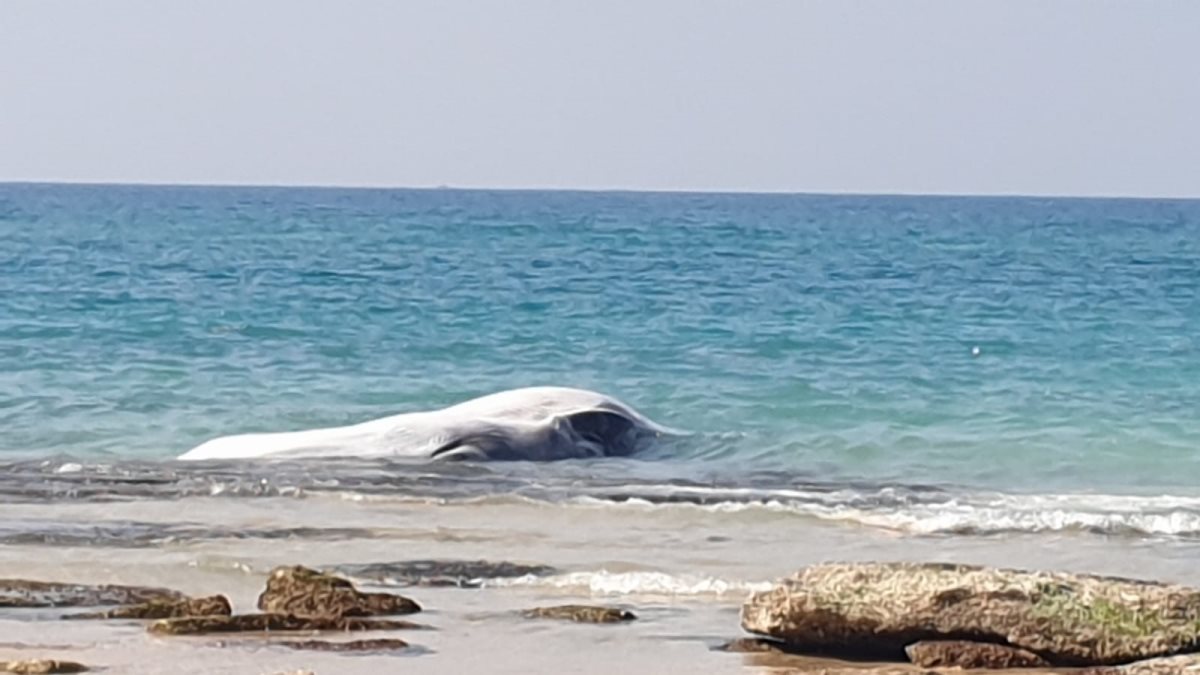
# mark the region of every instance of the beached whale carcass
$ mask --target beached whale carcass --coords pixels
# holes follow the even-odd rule
[[[558,387],[532,387],[495,393],[439,410],[401,414],[349,426],[291,432],[246,434],[220,437],[204,443],[178,457],[183,460],[272,458],[397,456],[415,458],[542,461],[575,458],[631,455],[654,438],[670,432],[614,398],[586,390]]]

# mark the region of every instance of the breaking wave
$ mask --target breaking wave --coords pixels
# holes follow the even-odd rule
[[[551,576],[526,575],[521,577],[492,579],[483,585],[495,587],[513,587],[517,586],[547,588],[572,593],[584,593],[596,596],[725,596],[729,595],[742,596],[749,592],[769,590],[773,584],[768,581],[729,580],[711,576],[693,575],[678,575],[655,571],[614,572],[602,570],[598,571],[583,571]]]
[[[592,505],[617,504],[635,508],[697,508],[718,513],[776,512],[921,535],[991,535],[1013,533],[1075,532],[1125,536],[1149,536],[1200,539],[1200,498],[1173,496],[1140,496],[1092,494],[1010,494],[944,490],[915,493],[890,486],[876,490],[855,489],[824,491],[775,490],[768,491],[684,488],[676,490],[648,489],[646,494],[617,496],[613,498],[580,497],[576,503]]]
[[[1012,533],[1074,533],[1141,538],[1200,540],[1200,495],[1023,494],[948,486],[815,480],[805,476],[689,469],[683,464],[651,462],[455,465],[408,464],[391,461],[293,462],[185,465],[153,461],[90,463],[65,458],[0,464],[0,502],[16,504],[182,499],[329,498],[373,502],[401,501],[428,505],[557,505],[562,508],[641,509],[669,513],[697,509],[724,517],[756,519],[771,514],[894,531],[915,536],[985,536]],[[280,535],[276,533],[223,532],[182,527],[167,530],[140,523],[120,523],[111,528],[28,527],[17,521],[0,522],[0,541],[58,543],[101,542],[106,545],[146,545],[163,541]],[[297,531],[285,533],[296,538],[336,538],[346,533]]]

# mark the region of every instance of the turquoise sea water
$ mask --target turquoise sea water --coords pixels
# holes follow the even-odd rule
[[[404,411],[434,408],[498,390],[533,384],[581,386],[613,394],[660,422],[697,435],[616,467],[661,477],[703,470],[704,475],[801,477],[805,480],[969,487],[1010,492],[1198,495],[1200,482],[1200,201],[160,187],[7,185],[0,191],[0,463],[50,457],[92,462],[164,461],[215,435],[345,424]]]

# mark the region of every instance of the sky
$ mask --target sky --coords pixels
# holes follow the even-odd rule
[[[0,181],[33,181],[892,193],[1150,196],[1200,197],[1200,3],[1192,0],[914,0],[727,0],[406,0],[400,1],[208,0],[204,2],[0,0]]]

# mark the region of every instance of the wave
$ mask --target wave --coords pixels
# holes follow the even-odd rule
[[[793,475],[719,473],[681,477],[688,467],[666,462],[625,462],[489,465],[349,461],[320,463],[280,462],[204,466],[152,461],[82,462],[68,458],[0,464],[0,502],[44,503],[196,498],[233,499],[276,498],[306,499],[317,498],[441,505],[484,506],[556,505],[560,507],[660,511],[665,516],[693,509],[732,518],[794,517],[897,532],[913,536],[988,536],[1008,534],[1077,533],[1110,536],[1200,541],[1200,495],[1029,494],[974,489],[964,487],[854,481],[819,481]],[[170,540],[243,536],[247,533],[195,531],[183,526],[167,532],[124,522],[105,532],[57,527],[32,530],[10,522],[0,529],[0,540],[64,543],[98,538],[108,545],[145,545]],[[340,537],[347,533],[298,531],[292,537]]]
[[[814,494],[788,490],[773,491],[716,489],[709,491],[688,488],[676,491],[667,486],[631,486],[625,493],[615,496],[579,495],[563,499],[515,494],[500,494],[449,500],[396,495],[391,496],[338,493],[337,498],[366,502],[394,502],[488,506],[557,504],[564,507],[664,511],[700,510],[714,515],[725,514],[755,520],[766,514],[780,514],[885,530],[918,536],[990,536],[1008,534],[1078,533],[1111,536],[1162,538],[1200,541],[1200,498],[1169,496],[1146,496],[1083,494],[1016,495],[1010,494],[957,494],[942,500],[916,501],[897,499],[891,489],[874,493],[848,490]]]
[[[554,589],[566,593],[584,593],[596,596],[629,596],[743,596],[749,592],[769,590],[773,584],[768,581],[729,580],[717,577],[700,575],[678,575],[655,571],[614,572],[602,570],[574,572],[551,576],[529,575],[518,577],[487,580],[482,586],[489,587],[530,587]]]
[[[848,508],[833,508],[813,515],[830,520],[839,520],[916,534],[982,535],[1012,533],[1081,532],[1108,535],[1141,536],[1164,536],[1176,538],[1200,539],[1200,500],[1171,497],[1135,497],[1116,495],[997,495],[990,498],[970,497],[939,504],[919,505],[891,512],[874,512]]]
[[[1027,533],[1058,533],[1079,532],[1105,535],[1165,537],[1200,540],[1200,498],[1177,496],[1143,496],[1095,494],[1015,494],[948,491],[922,495],[904,494],[893,487],[869,492],[860,489],[813,492],[790,490],[741,490],[689,488],[663,491],[660,487],[640,496],[629,495],[607,498],[592,496],[576,498],[575,503],[587,505],[616,505],[637,508],[694,508],[716,513],[738,513],[775,512],[917,535],[989,535]]]

